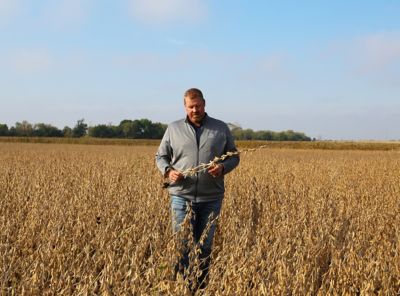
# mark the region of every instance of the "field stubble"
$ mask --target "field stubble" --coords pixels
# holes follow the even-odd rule
[[[396,151],[338,151],[271,149],[264,149],[242,155],[240,167],[226,177],[226,194],[214,244],[213,261],[209,285],[204,295],[334,295],[338,294],[361,295],[399,295],[400,289],[400,153]],[[91,295],[95,294],[116,295],[181,295],[186,291],[183,281],[171,281],[172,267],[177,249],[170,225],[168,193],[161,188],[162,179],[154,164],[155,147],[117,146],[94,146],[45,144],[0,143],[0,221],[1,229],[0,252],[1,277],[0,281],[1,293],[7,295]]]

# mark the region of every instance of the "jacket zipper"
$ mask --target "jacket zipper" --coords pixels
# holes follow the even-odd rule
[[[190,127],[192,130],[194,137],[195,142],[197,147],[197,151],[196,166],[200,165],[199,164],[199,154],[200,138],[199,139],[199,143],[197,143],[197,139],[196,130],[195,131],[194,127],[190,126]],[[199,173],[197,171],[196,175],[195,190],[194,200],[195,204],[197,202],[198,186],[198,175]]]
[[[197,147],[197,151],[196,166],[200,165],[199,164],[199,150],[200,140],[200,136],[199,139],[199,143],[197,143],[197,139],[196,130],[195,133],[195,139]],[[196,179],[195,192],[195,196],[194,200],[196,204],[197,201],[198,187],[198,183],[199,175],[198,177],[199,172],[196,173]]]

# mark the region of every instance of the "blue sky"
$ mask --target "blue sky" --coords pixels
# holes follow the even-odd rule
[[[203,90],[209,115],[256,130],[265,129],[277,131],[292,129],[316,138],[353,140],[370,139],[383,140],[400,139],[400,1],[322,1],[162,0],[117,0],[113,1],[93,0],[0,0],[0,122],[12,126],[18,121],[26,120],[32,123],[49,123],[62,128],[66,125],[72,127],[81,118],[91,125],[106,123],[118,124],[123,119],[147,118],[155,122],[169,123],[184,116],[182,94],[187,88],[197,87]]]

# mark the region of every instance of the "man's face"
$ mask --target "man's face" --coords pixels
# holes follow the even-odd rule
[[[200,98],[195,98],[185,97],[184,100],[185,106],[185,110],[190,121],[195,124],[200,124],[205,115],[205,101]]]

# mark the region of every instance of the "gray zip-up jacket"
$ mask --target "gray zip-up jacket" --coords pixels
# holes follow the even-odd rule
[[[163,176],[169,168],[172,168],[181,171],[197,166],[203,163],[207,163],[229,151],[236,151],[236,149],[233,138],[227,124],[219,120],[210,117],[206,114],[202,122],[201,132],[198,145],[196,139],[196,131],[187,118],[179,120],[169,124],[158,149],[156,156],[156,163]],[[218,177],[214,177],[206,171],[200,172],[193,176],[188,176],[177,182],[170,184],[168,189],[170,194],[182,197],[195,202],[202,202],[211,201],[223,198],[224,194],[224,175],[233,170],[239,163],[239,156],[233,156],[225,159],[222,163],[224,168],[222,176]]]

